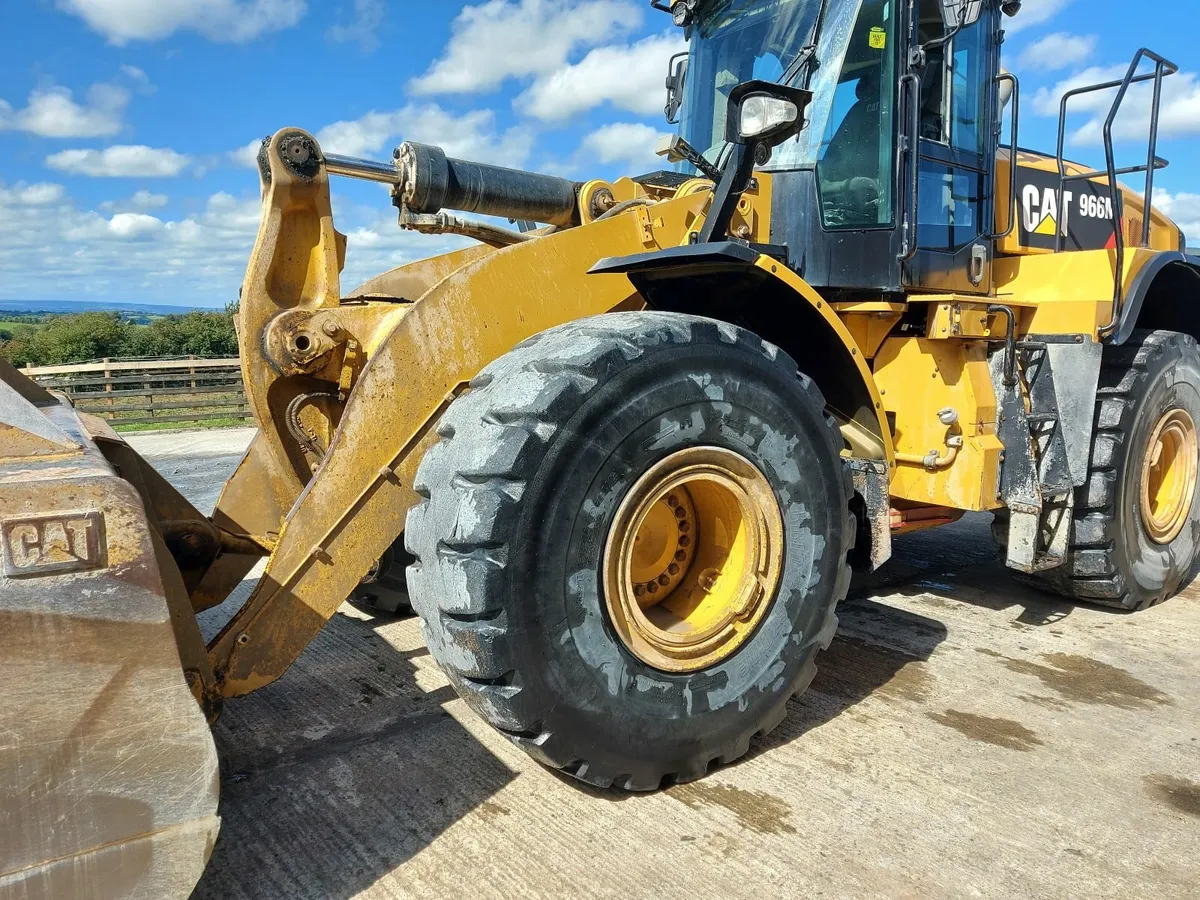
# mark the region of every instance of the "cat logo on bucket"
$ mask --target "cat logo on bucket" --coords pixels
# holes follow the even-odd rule
[[[91,511],[0,521],[0,557],[5,577],[29,577],[102,568],[106,567],[106,546],[103,514]]]

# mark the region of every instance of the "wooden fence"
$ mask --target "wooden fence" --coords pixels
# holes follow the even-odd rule
[[[235,358],[206,359],[187,358],[167,360],[106,360],[96,363],[74,364],[25,368],[23,372],[42,385],[68,394],[79,410],[103,417],[116,426],[143,426],[161,423],[202,423],[253,418],[246,403],[239,360]]]

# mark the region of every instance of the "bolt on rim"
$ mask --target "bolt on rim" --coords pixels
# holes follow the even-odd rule
[[[1200,443],[1195,422],[1186,410],[1174,409],[1164,414],[1153,431],[1142,467],[1140,501],[1142,520],[1151,539],[1160,544],[1169,544],[1179,536],[1188,520],[1195,500],[1200,466]]]
[[[693,672],[727,660],[750,636],[776,597],[783,568],[783,515],[770,485],[758,468],[736,452],[716,447],[695,447],[677,451],[656,464],[635,483],[619,507],[606,540],[603,575],[605,601],[614,629],[626,648],[644,663],[667,672]]]

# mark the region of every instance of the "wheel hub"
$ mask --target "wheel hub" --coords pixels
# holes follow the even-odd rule
[[[629,651],[651,667],[673,672],[698,671],[728,658],[748,638],[774,600],[783,568],[783,518],[770,484],[755,466],[739,454],[715,446],[680,450],[656,464],[635,483],[619,507],[606,541],[603,578],[606,605],[616,632]]]
[[[1141,477],[1141,514],[1147,533],[1158,544],[1169,544],[1179,536],[1189,518],[1195,500],[1200,462],[1200,443],[1195,422],[1187,411],[1174,408],[1163,415],[1154,430],[1146,450]]]

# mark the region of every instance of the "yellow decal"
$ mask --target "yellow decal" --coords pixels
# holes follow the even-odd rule
[[[887,34],[885,29],[877,26],[871,29],[869,33],[869,46],[874,49],[881,50],[885,49],[887,45]]]
[[[1055,236],[1057,229],[1057,223],[1055,219],[1052,215],[1046,215],[1033,233],[1048,236]]]

